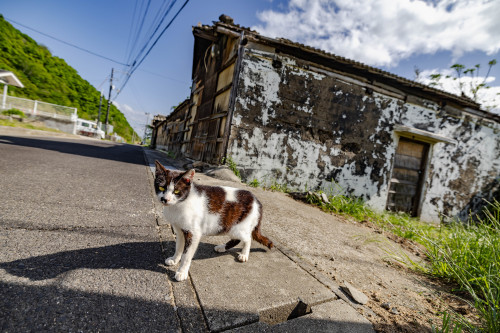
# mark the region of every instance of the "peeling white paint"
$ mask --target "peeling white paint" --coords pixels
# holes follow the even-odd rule
[[[438,143],[431,146],[429,160],[429,173],[426,177],[421,205],[421,220],[438,222],[440,214],[445,208],[445,204],[454,208],[447,210],[450,215],[458,214],[464,205],[456,191],[456,183],[472,172],[474,179],[470,187],[462,190],[467,194],[481,192],[495,173],[498,178],[500,167],[500,148],[499,123],[493,123],[492,128],[472,124],[462,116],[458,118],[441,114],[439,104],[425,100],[422,105],[411,104],[377,92],[363,96],[358,109],[345,112],[364,112],[376,108],[377,126],[365,130],[372,132],[362,140],[368,140],[360,154],[382,163],[375,168],[371,165],[358,166],[359,160],[353,160],[356,154],[343,151],[345,135],[341,128],[331,131],[330,147],[324,142],[302,140],[300,131],[281,131],[277,128],[268,128],[271,120],[278,122],[276,110],[282,104],[280,97],[280,85],[285,85],[284,73],[291,78],[300,76],[306,90],[309,81],[325,79],[326,75],[303,69],[292,59],[280,55],[283,66],[277,69],[272,66],[272,54],[254,51],[243,59],[239,86],[250,94],[236,96],[236,106],[233,117],[233,125],[240,127],[237,135],[233,135],[227,152],[251,180],[255,178],[262,182],[271,181],[291,184],[298,189],[319,187],[330,188],[338,186],[348,193],[365,199],[370,206],[378,210],[385,210],[393,162],[399,138],[393,131],[394,124],[420,129],[458,141],[460,144]],[[295,111],[309,115],[330,110],[313,110],[313,102],[309,96],[303,105],[291,104]],[[256,107],[258,111],[257,117],[263,128],[248,125],[246,113],[251,110],[255,113]],[[338,90],[328,93],[334,96],[346,95],[342,98],[352,98],[354,88],[347,93],[340,84],[333,87]],[[332,184],[330,179],[326,179],[332,172],[336,173],[337,184]],[[349,113],[341,113],[339,118],[344,119],[348,118]],[[471,165],[473,161],[479,161],[472,171]],[[312,126],[311,118],[307,118],[307,125]],[[469,116],[474,123],[480,120]],[[362,121],[358,126],[364,126]]]
[[[251,89],[259,91],[259,96],[255,96],[255,101],[262,105],[262,110],[261,121],[264,126],[267,125],[270,119],[275,117],[274,107],[282,102],[278,96],[279,88],[281,77],[274,69],[271,62],[265,59],[260,58],[249,60],[248,58],[244,58],[242,66],[243,70],[241,76],[243,79],[245,89]],[[247,100],[241,100],[239,101],[245,108],[251,102]]]

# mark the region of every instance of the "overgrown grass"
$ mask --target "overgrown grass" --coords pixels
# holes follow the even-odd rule
[[[359,221],[368,220],[383,229],[405,238],[418,242],[427,249],[428,264],[416,263],[407,258],[406,264],[413,268],[435,277],[441,278],[447,281],[457,283],[461,289],[469,294],[473,300],[473,305],[481,315],[481,326],[477,327],[463,317],[458,315],[445,312],[443,316],[442,328],[435,331],[444,332],[479,331],[491,333],[500,333],[500,203],[495,200],[484,213],[485,218],[474,222],[471,216],[469,223],[455,222],[436,226],[421,222],[405,214],[385,212],[381,213],[373,211],[360,199],[348,196],[338,191],[329,191],[327,203],[322,198],[320,193],[309,193],[306,198],[309,203],[319,206],[325,211],[350,216]]]
[[[460,223],[453,223],[446,227],[447,231],[438,238],[429,237],[426,233],[421,237],[423,245],[428,249],[428,256],[431,262],[425,269],[429,274],[447,279],[458,283],[462,289],[470,294],[473,300],[474,306],[480,313],[483,325],[477,329],[485,332],[496,333],[500,332],[500,203],[495,200],[485,212],[485,218],[473,223],[466,224]],[[456,320],[467,326],[471,325],[459,316]]]

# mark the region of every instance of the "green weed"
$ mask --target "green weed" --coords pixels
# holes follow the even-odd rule
[[[280,192],[287,193],[291,192],[291,190],[286,183],[278,183],[277,180],[274,179],[269,186],[266,186],[265,189],[268,190],[275,192]]]
[[[228,166],[233,172],[237,177],[241,179],[241,175],[236,163],[235,162],[230,156],[227,157],[222,159],[222,164],[224,164]]]
[[[256,179],[254,179],[249,183],[248,184],[249,186],[254,187],[258,187],[260,186],[260,182]]]

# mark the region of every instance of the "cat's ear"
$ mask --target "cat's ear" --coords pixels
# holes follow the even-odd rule
[[[155,171],[155,175],[165,174],[167,173],[167,169],[157,160],[155,160],[155,167],[156,167]]]
[[[195,171],[194,169],[190,169],[182,175],[182,179],[187,183],[191,183],[194,177]]]

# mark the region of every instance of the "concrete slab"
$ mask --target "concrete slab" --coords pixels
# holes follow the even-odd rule
[[[262,332],[325,332],[348,333],[373,333],[374,330],[370,322],[361,315],[353,308],[342,300],[340,299],[334,301],[325,303],[312,307],[310,314],[273,326],[261,322],[232,330],[228,332],[236,333],[253,332],[251,333]]]
[[[226,237],[205,237],[197,252],[190,271],[192,281],[197,293],[207,321],[210,331],[219,331],[249,324],[260,320],[270,323],[275,323],[286,320],[301,300],[308,307],[337,298],[332,292],[277,250],[269,251],[254,242],[248,262],[240,263],[237,259],[238,248],[222,254],[218,254],[213,250],[214,246],[227,241]]]

